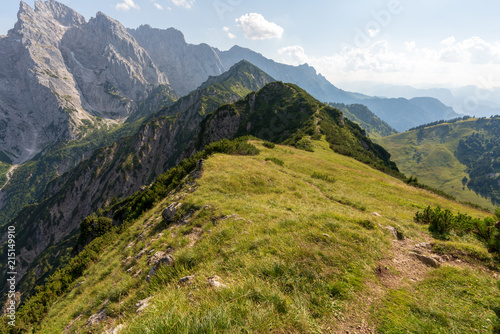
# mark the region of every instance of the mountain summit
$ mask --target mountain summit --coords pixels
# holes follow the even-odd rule
[[[168,84],[168,79],[154,64],[148,55],[120,23],[100,13],[88,22],[79,14],[63,4],[51,0],[46,2],[36,1],[34,9],[22,1],[18,14],[18,21],[8,35],[0,39],[0,111],[0,127],[2,135],[0,139],[0,149],[10,162],[21,163],[32,158],[42,150],[58,141],[65,141],[82,137],[94,129],[106,127],[127,116],[137,108],[137,102],[147,97],[152,88],[161,84]]]

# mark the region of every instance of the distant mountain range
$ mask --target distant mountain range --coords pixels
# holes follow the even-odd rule
[[[161,30],[145,26],[134,29],[126,29],[117,21],[100,12],[87,22],[83,16],[66,6],[53,0],[35,2],[34,8],[21,1],[16,25],[0,42],[0,157],[7,163],[21,163],[31,159],[54,143],[82,138],[95,130],[115,126],[139,110],[141,101],[147,99],[157,87],[164,86],[174,94],[185,95],[195,89],[211,76],[220,75],[241,60],[249,61],[277,80],[297,84],[321,101],[351,104],[359,103],[367,105],[375,114],[399,131],[424,123],[458,116],[435,99],[417,100],[372,98],[338,89],[308,65],[292,66],[276,63],[251,50],[236,46],[227,51],[222,51],[205,44],[195,45],[187,44],[181,32],[174,29]]]
[[[446,105],[453,107],[455,112],[472,116],[487,117],[500,114],[500,87],[485,87],[469,86],[454,88],[416,88],[409,86],[394,85],[374,82],[356,82],[342,84],[349,89],[359,91],[369,95],[380,96],[388,98],[396,98],[401,97],[409,99],[417,97],[431,97],[437,99]],[[489,85],[494,84],[486,82]]]

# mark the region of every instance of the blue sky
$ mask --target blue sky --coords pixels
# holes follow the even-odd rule
[[[157,28],[175,27],[183,32],[188,43],[207,43],[224,51],[236,44],[250,48],[270,58],[295,65],[306,62],[313,66],[335,84],[354,81],[375,81],[400,84],[441,86],[474,84],[480,86],[500,86],[500,2],[492,0],[365,0],[312,0],[308,1],[286,0],[65,0],[59,1],[81,13],[89,20],[98,10],[118,20],[127,27],[134,28],[142,24],[148,24]],[[15,24],[19,1],[7,0],[2,3],[0,18],[0,34],[4,34]],[[33,6],[33,0],[28,0],[28,4]]]

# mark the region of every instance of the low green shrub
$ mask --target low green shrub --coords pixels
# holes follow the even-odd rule
[[[115,226],[112,219],[105,217],[98,217],[94,215],[85,218],[80,224],[80,232],[74,249],[77,253],[80,250],[91,241],[98,237],[103,235],[108,232],[112,230]]]
[[[316,133],[312,135],[311,138],[312,140],[316,140],[317,141],[321,140],[322,136],[321,133]]]
[[[267,148],[272,149],[276,148],[275,147],[275,144],[271,142],[265,141],[264,141],[262,145]]]
[[[422,212],[417,212],[414,219],[417,223],[429,225],[429,230],[433,233],[435,238],[446,240],[452,232],[459,236],[463,236],[468,234],[472,234],[479,240],[484,243],[490,252],[500,252],[500,223],[494,223],[500,220],[500,209],[495,210],[495,218],[489,217],[482,220],[460,213],[453,215],[450,210],[442,210],[439,206],[433,209],[429,206]]]
[[[283,160],[279,159],[275,157],[269,157],[271,158],[266,158],[265,161],[271,161],[277,165],[282,166],[284,166],[284,164]]]
[[[311,140],[305,137],[304,137],[298,141],[295,145],[296,148],[304,150],[310,152],[314,152],[313,147],[314,149],[314,146]]]

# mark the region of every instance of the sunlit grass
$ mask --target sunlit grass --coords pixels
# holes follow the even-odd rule
[[[334,331],[351,305],[369,292],[368,283],[376,281],[374,271],[378,262],[390,252],[392,235],[380,226],[398,226],[406,236],[420,240],[426,228],[413,222],[414,213],[430,204],[484,218],[486,213],[476,211],[423,190],[416,189],[350,158],[332,153],[325,141],[315,141],[314,153],[278,145],[270,150],[258,142],[253,142],[262,152],[256,156],[231,156],[218,154],[205,161],[204,172],[195,192],[186,192],[181,200],[184,210],[195,210],[187,225],[169,225],[161,220],[161,212],[173,199],[173,194],[140,218],[112,244],[104,250],[99,260],[88,269],[72,290],[53,307],[41,325],[43,333],[61,332],[75,318],[69,332],[85,333],[90,330],[85,324],[90,316],[105,308],[109,319],[93,330],[98,332],[121,323],[127,324],[124,333],[204,333],[237,332],[313,333]],[[474,294],[479,316],[491,316],[487,309],[495,298],[491,279],[474,272],[466,272],[463,279],[458,272],[441,269],[413,290],[391,291],[373,313],[380,319],[381,332],[399,329],[398,323],[416,318],[416,329],[441,327],[427,327],[429,315],[441,305],[437,298],[419,313],[411,312],[409,318],[393,311],[400,299],[405,299],[404,309],[418,305],[420,295],[431,297],[433,289],[451,289],[442,304],[461,302],[463,297],[457,291],[466,284],[474,285],[474,291],[490,293],[488,297]],[[149,267],[146,260],[151,253],[172,249],[175,265],[161,268],[148,284],[145,279]],[[461,311],[458,307],[451,313],[440,313],[440,317],[450,316],[446,323],[461,328],[469,328],[471,304]],[[152,295],[151,306],[140,314],[136,314],[135,302]],[[219,276],[224,288],[216,288],[208,285],[208,277]],[[449,273],[457,277],[457,287],[444,284]],[[195,275],[191,284],[178,284],[179,278]],[[462,239],[454,244],[455,250],[468,242]],[[144,256],[132,259],[145,248]],[[284,164],[277,164],[268,159],[278,159]]]
[[[491,333],[496,317],[493,309],[498,307],[500,294],[494,280],[480,271],[443,267],[432,272],[424,281],[417,284],[413,290],[404,289],[390,291],[381,305],[376,306],[380,309],[374,313],[380,322],[379,331],[385,333]]]

